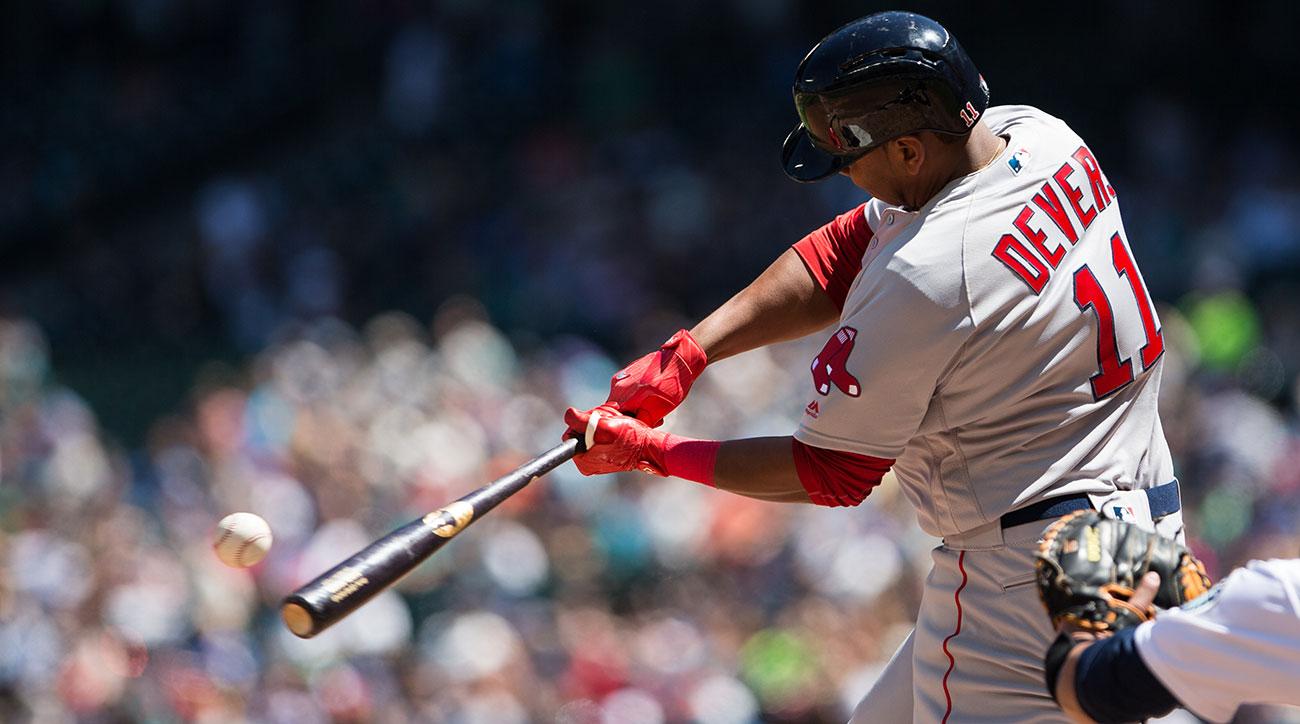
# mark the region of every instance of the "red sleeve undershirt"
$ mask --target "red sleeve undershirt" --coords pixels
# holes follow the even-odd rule
[[[842,311],[850,288],[861,267],[862,258],[874,233],[866,221],[865,203],[840,215],[822,227],[808,234],[793,247],[817,284]],[[793,440],[793,456],[800,481],[813,503],[828,506],[855,506],[862,502],[893,464],[893,460],[815,447]]]
[[[855,506],[861,503],[889,470],[895,460],[874,457],[853,453],[809,446],[795,439],[793,443],[793,456],[799,479],[812,502],[823,506]]]
[[[793,246],[815,281],[842,311],[850,287],[861,267],[862,258],[874,233],[866,222],[865,203],[837,217],[822,227],[810,233]]]

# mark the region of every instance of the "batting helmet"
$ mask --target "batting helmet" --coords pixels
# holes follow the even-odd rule
[[[873,14],[849,23],[822,39],[808,54],[797,68],[793,90],[794,100],[801,122],[783,143],[782,160],[786,174],[798,182],[813,182],[834,174],[876,146],[901,135],[923,131],[957,135],[967,134],[989,103],[988,86],[958,42],[939,22],[911,12],[892,11]]]

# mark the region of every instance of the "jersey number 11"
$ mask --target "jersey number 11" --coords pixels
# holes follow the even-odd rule
[[[1119,348],[1113,308],[1104,290],[1089,267],[1085,264],[1074,272],[1074,300],[1081,311],[1094,310],[1098,323],[1098,349],[1099,371],[1089,379],[1094,398],[1100,400],[1134,381],[1133,360],[1121,358]],[[1150,368],[1164,352],[1162,332],[1156,326],[1155,315],[1146,289],[1126,244],[1117,231],[1111,238],[1112,265],[1119,276],[1126,279],[1136,303],[1145,334],[1145,344],[1139,352],[1143,371]]]

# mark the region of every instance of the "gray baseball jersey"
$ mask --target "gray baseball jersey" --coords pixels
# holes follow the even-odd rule
[[[1163,348],[1159,321],[1131,253],[1116,194],[1086,144],[1060,120],[1029,106],[990,107],[982,120],[1009,142],[1007,149],[984,170],[953,180],[921,209],[907,210],[872,200],[862,207],[869,239],[859,273],[847,293],[838,330],[814,365],[815,396],[795,437],[810,445],[896,460],[894,470],[926,533],[948,537],[996,522],[1006,512],[1043,498],[1074,493],[1148,488],[1173,479],[1172,464],[1156,409]]]

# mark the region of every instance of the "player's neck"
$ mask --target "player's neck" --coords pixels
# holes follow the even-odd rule
[[[961,146],[953,146],[952,160],[943,182],[935,192],[964,175],[978,173],[994,161],[1006,146],[1006,139],[990,130],[982,123],[977,124]]]
[[[1006,139],[992,132],[984,123],[980,122],[972,130],[968,141],[963,146],[962,162],[964,169],[953,178],[977,172],[991,164],[1002,152],[1005,148],[1007,143]]]
[[[948,156],[935,166],[935,172],[927,179],[919,180],[912,194],[904,194],[904,208],[915,210],[922,207],[945,187],[954,180],[980,171],[994,161],[1006,146],[1006,140],[995,134],[980,122],[971,132],[965,144],[951,146]]]

